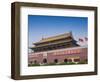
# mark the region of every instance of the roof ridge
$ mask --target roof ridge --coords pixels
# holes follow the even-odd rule
[[[46,38],[42,38],[42,40],[53,38],[66,35],[67,34],[67,35],[71,33],[69,32],[67,33],[59,34],[60,35],[51,36]]]
[[[57,39],[64,38],[70,36],[72,36],[72,32],[67,32],[69,33],[58,34],[60,35],[53,36],[46,38],[42,38],[39,42],[33,43],[35,44],[43,42],[49,41]]]

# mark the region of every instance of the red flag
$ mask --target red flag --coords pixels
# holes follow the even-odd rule
[[[89,40],[87,39],[89,38],[85,37],[85,41]]]
[[[79,38],[79,41],[82,42],[83,42],[83,39]]]

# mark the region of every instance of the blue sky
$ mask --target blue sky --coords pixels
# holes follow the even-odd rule
[[[28,30],[29,34],[28,32],[29,37],[28,35],[29,41],[29,47],[33,46],[32,43],[36,42],[40,40],[41,40],[42,37],[48,37],[60,34],[66,33],[72,31],[73,35],[76,41],[77,40],[79,39],[77,38],[86,37],[87,37],[88,27],[88,18],[86,17],[71,17],[67,16],[69,17],[65,16],[51,16],[35,15],[28,15]]]

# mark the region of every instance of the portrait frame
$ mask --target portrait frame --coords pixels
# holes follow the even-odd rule
[[[53,4],[50,4],[36,3],[20,2],[15,2],[11,4],[11,78],[16,80],[27,79],[31,79],[46,78],[64,77],[75,76],[93,75],[97,75],[97,7],[88,6],[84,6],[70,5]],[[20,20],[21,16],[21,10],[20,12],[21,7],[25,7],[26,9],[26,7],[31,8],[29,7],[34,8],[41,8],[39,9],[43,8],[50,9],[48,8],[54,9],[58,9],[58,10],[62,9],[67,10],[65,9],[77,10],[81,12],[81,10],[89,11],[93,11],[94,13],[94,28],[95,26],[94,31],[94,54],[93,52],[94,56],[94,65],[93,67],[94,71],[81,72],[63,73],[47,74],[43,73],[45,74],[31,75],[23,75],[19,74],[21,73],[20,66],[21,68],[21,63],[20,54],[21,56],[20,49],[21,41],[20,43],[21,36],[21,32],[24,31],[19,28],[21,28],[21,24]]]

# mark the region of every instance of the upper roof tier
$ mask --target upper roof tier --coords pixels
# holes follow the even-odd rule
[[[70,33],[66,33],[55,36],[50,37],[46,38],[42,38],[39,42],[34,43],[34,44],[45,43],[43,42],[48,42],[56,40],[62,39],[70,37],[72,37],[72,32],[68,32]]]

